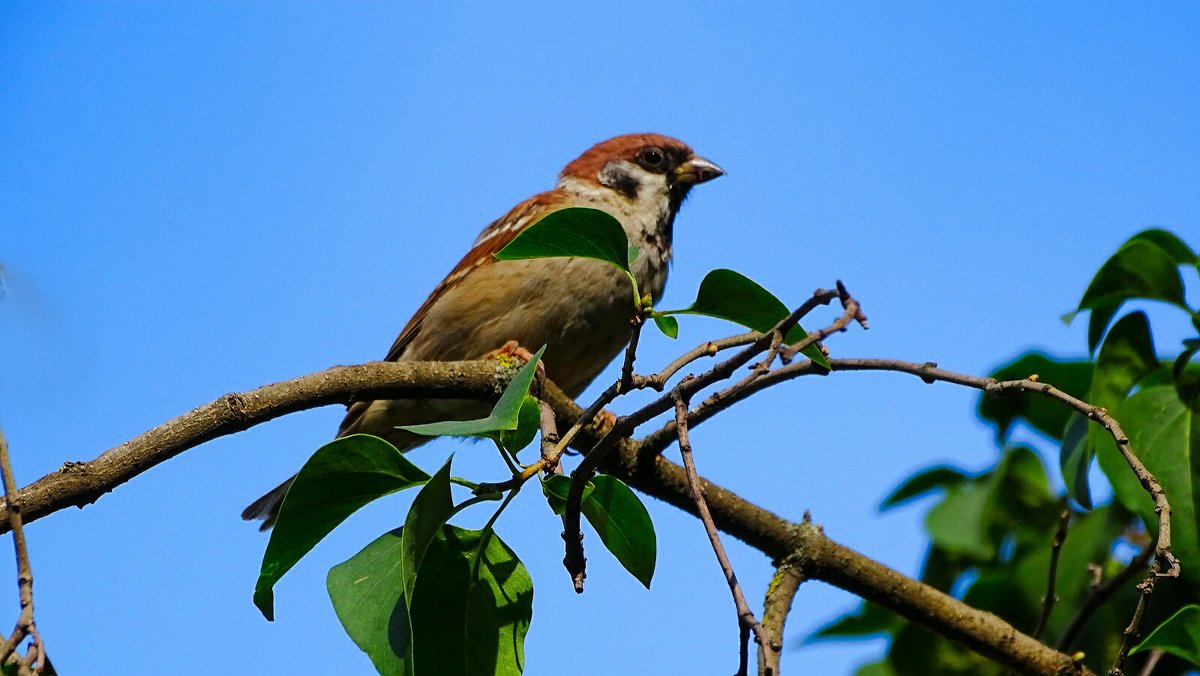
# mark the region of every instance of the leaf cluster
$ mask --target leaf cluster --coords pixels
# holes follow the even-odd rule
[[[1033,633],[1042,615],[1059,513],[1070,510],[1069,530],[1059,553],[1054,605],[1040,638],[1071,654],[1082,654],[1082,661],[1097,672],[1108,671],[1137,600],[1134,585],[1128,583],[1092,613],[1080,613],[1087,599],[1116,574],[1157,534],[1156,508],[1105,429],[1046,397],[991,397],[983,395],[978,408],[980,417],[993,427],[1000,452],[996,465],[979,472],[948,466],[927,467],[901,484],[881,505],[886,510],[929,496],[937,496],[924,521],[930,542],[920,579],[977,607],[995,613],[1020,630]],[[1067,321],[1088,312],[1088,358],[1074,359],[1033,352],[1017,356],[991,374],[997,380],[1033,378],[1107,410],[1121,423],[1136,454],[1161,483],[1172,504],[1173,549],[1182,563],[1182,579],[1160,578],[1143,626],[1155,628],[1132,654],[1155,648],[1172,655],[1154,673],[1180,673],[1200,664],[1200,540],[1196,515],[1200,500],[1200,385],[1200,335],[1186,339],[1174,355],[1157,353],[1149,314],[1139,307],[1117,317],[1128,304],[1152,301],[1186,313],[1200,334],[1200,312],[1186,304],[1183,271],[1200,269],[1200,258],[1177,236],[1162,230],[1148,230],[1131,237],[1099,269]],[[1001,669],[946,639],[905,622],[867,602],[813,634],[812,640],[884,635],[892,641],[884,659],[861,668],[859,674],[1002,673]],[[1056,490],[1037,449],[1008,443],[1013,430],[1022,425],[1044,437],[1044,455],[1057,451],[1063,490]],[[1090,481],[1094,459],[1113,497],[1098,505]]]

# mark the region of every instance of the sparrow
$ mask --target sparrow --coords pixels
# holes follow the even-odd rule
[[[498,261],[493,257],[525,228],[556,209],[587,206],[608,212],[622,224],[630,244],[641,252],[630,266],[641,290],[657,302],[663,293],[672,254],[672,236],[675,217],[692,187],[721,176],[726,172],[679,140],[657,133],[626,134],[598,143],[563,168],[554,189],[528,198],[482,230],[470,249],[408,321],[384,359],[391,361],[446,361],[475,359],[519,346],[547,346],[543,359],[546,376],[574,398],[623,350],[629,339],[629,319],[635,314],[627,275],[607,263],[589,259],[562,258]],[[400,399],[356,402],[349,406],[337,436],[365,433],[382,437],[404,452],[429,439],[395,427],[449,419],[467,419],[486,415],[487,405],[469,401]],[[263,519],[262,531],[272,527],[291,478],[244,509],[243,520]]]

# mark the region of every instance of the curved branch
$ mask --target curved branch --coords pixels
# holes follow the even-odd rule
[[[495,398],[498,383],[492,365],[486,362],[429,363],[374,363],[335,368],[241,393],[229,394],[178,417],[108,451],[90,462],[72,463],[18,491],[26,523],[70,506],[84,506],[157,464],[219,436],[230,434],[291,412],[362,399],[414,396],[452,398]],[[877,603],[1023,673],[1080,674],[1070,657],[1039,643],[992,614],[978,610],[827,538],[818,525],[790,522],[702,478],[703,491],[717,527],[779,561],[789,561],[807,578],[822,580]],[[630,439],[619,439],[602,467],[645,493],[694,514],[695,508],[683,469]],[[560,428],[574,424],[583,410],[552,383],[546,381],[541,395],[556,413]],[[599,442],[586,426],[572,445],[587,450]],[[0,507],[0,529],[7,529],[8,509]]]
[[[58,470],[21,489],[18,495],[25,524],[70,506],[84,507],[136,476],[186,450],[216,438],[241,431],[286,414],[332,404],[348,404],[358,400],[406,397],[495,399],[504,385],[489,362],[374,362],[353,366],[336,366],[320,372],[238,393],[231,393],[189,411],[107,451],[87,462],[67,462]],[[10,530],[8,502],[0,507],[0,534]]]
[[[818,524],[791,522],[701,477],[701,485],[716,527],[771,557],[773,561],[792,563],[803,578],[821,580],[876,603],[908,619],[962,644],[1012,669],[1029,674],[1084,675],[1092,673],[1067,656],[1022,633],[994,614],[976,609],[924,583],[907,576],[828,538]],[[684,469],[633,439],[620,439],[600,469],[617,476],[634,488],[696,516]],[[563,424],[575,420],[581,408],[555,387],[544,391]],[[577,439],[575,447],[584,451],[599,441],[585,433]]]
[[[1120,453],[1154,503],[1158,519],[1158,532],[1155,553],[1157,575],[1176,578],[1180,571],[1178,561],[1172,552],[1171,508],[1161,484],[1133,452],[1129,439],[1118,422],[1106,410],[1079,399],[1047,383],[1038,382],[1036,376],[1024,379],[1001,381],[988,377],[972,376],[938,368],[933,362],[919,363],[888,359],[830,359],[831,369],[826,369],[807,361],[797,362],[771,371],[738,389],[712,395],[688,413],[688,424],[694,426],[761,390],[791,379],[807,375],[822,375],[842,371],[893,371],[917,376],[927,383],[946,382],[980,390],[991,396],[1003,396],[1015,393],[1032,392],[1055,400],[1103,426],[1113,439]],[[647,448],[659,452],[668,447],[676,431],[673,420],[648,436],[645,441]]]

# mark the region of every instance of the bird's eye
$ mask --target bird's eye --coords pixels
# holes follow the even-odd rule
[[[660,148],[654,147],[649,147],[642,150],[640,154],[640,158],[645,166],[653,169],[660,168],[664,165],[665,159],[665,154]]]

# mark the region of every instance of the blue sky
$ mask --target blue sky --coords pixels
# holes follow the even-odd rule
[[[595,141],[629,131],[657,131],[683,138],[729,174],[694,191],[676,226],[676,260],[664,306],[686,305],[706,271],[737,268],[794,304],[839,278],[860,298],[873,326],[831,340],[834,355],[908,358],[980,375],[1022,349],[1081,354],[1084,327],[1060,324],[1098,265],[1126,237],[1147,226],[1165,226],[1200,246],[1200,12],[1192,5],[920,3],[772,4],[747,11],[716,3],[562,5],[551,3],[499,8],[317,3],[7,3],[0,11],[0,259],[8,271],[8,296],[0,306],[0,414],[21,484],[100,452],[220,394],[383,355],[403,323],[484,226],[527,195],[549,188],[561,166]],[[324,572],[400,521],[407,499],[399,496],[361,511],[290,574],[277,589],[277,622],[265,623],[250,601],[265,538],[237,518],[242,506],[293,471],[336,430],[340,408],[301,413],[193,449],[85,508],[58,513],[29,527],[39,626],[63,673],[164,673],[326,673],[366,672],[370,665],[341,631],[324,591]],[[940,461],[981,469],[997,457],[990,433],[974,416],[974,393],[903,377],[845,374],[795,382],[730,411],[693,432],[698,465],[708,477],[791,519],[808,509],[833,538],[913,575],[923,555],[922,507],[879,515],[878,501],[910,471]],[[660,503],[650,504],[661,548],[654,586],[648,593],[599,550],[590,552],[588,593],[576,597],[563,570],[558,523],[532,493],[519,498],[497,528],[530,568],[537,588],[527,674],[549,674],[569,660],[575,673],[729,673],[736,664],[736,618],[700,524]],[[848,593],[811,582],[801,589],[788,627],[785,663],[795,673],[847,673],[882,650],[881,642],[795,646],[800,638],[856,603]],[[504,470],[483,448],[443,440],[412,454],[428,470],[453,451],[460,474],[493,477]],[[733,331],[717,322],[685,320],[679,341],[645,339],[640,363],[649,369],[701,340]],[[772,569],[759,553],[727,541],[747,594],[758,604]],[[1181,319],[1163,313],[1165,336],[1184,331]]]

